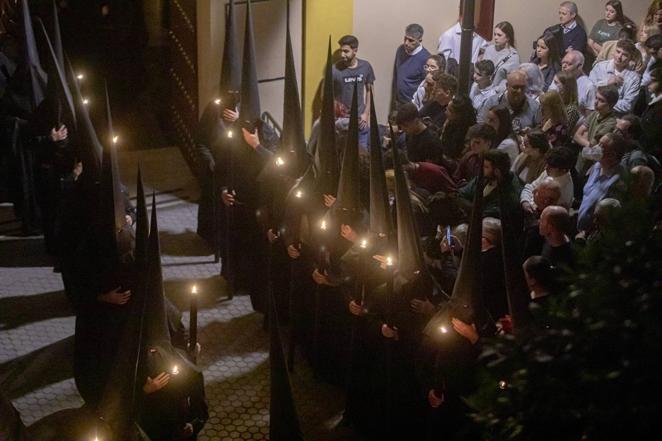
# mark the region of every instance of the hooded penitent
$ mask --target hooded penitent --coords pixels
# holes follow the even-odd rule
[[[7,441],[26,441],[30,439],[26,429],[21,419],[20,415],[9,400],[4,394],[0,392],[0,440]]]
[[[335,194],[338,186],[338,157],[336,148],[335,115],[334,93],[332,68],[333,64],[331,48],[331,41],[329,36],[328,49],[323,88],[321,114],[320,117],[320,131],[317,149],[318,174],[317,179],[318,191],[323,194]]]
[[[275,301],[272,294],[269,300],[270,307],[269,314],[270,344],[270,433],[269,439],[273,441],[292,441],[303,440],[292,392],[290,379],[283,350]]]
[[[29,105],[32,112],[39,106],[45,97],[46,75],[41,65],[38,50],[34,33],[30,11],[27,0],[22,0],[21,4],[22,10],[23,40],[24,47],[23,56],[23,65],[24,73],[27,77],[22,80],[29,81]]]
[[[248,0],[246,6],[246,16],[244,42],[242,66],[241,91],[241,99],[240,118],[243,123],[253,124],[260,119],[261,112],[260,105],[256,64],[255,47],[252,16],[251,9],[251,2]]]
[[[342,219],[355,217],[361,213],[361,207],[359,182],[360,178],[358,138],[359,133],[358,122],[358,112],[357,85],[355,82],[352,103],[350,110],[350,118],[346,145],[344,151],[342,165],[337,194],[337,199],[333,207],[336,214]]]
[[[225,36],[220,79],[220,92],[223,99],[229,97],[230,93],[235,93],[239,91],[241,84],[241,65],[239,62],[239,57],[238,42],[236,36],[236,26],[234,4],[234,0],[230,0],[228,4],[228,9],[225,24]]]
[[[391,233],[393,229],[393,225],[389,207],[388,197],[382,151],[373,94],[371,92],[370,97],[371,114],[370,119],[370,230],[373,235],[379,238],[387,238]]]

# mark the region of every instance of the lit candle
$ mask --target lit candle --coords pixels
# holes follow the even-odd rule
[[[189,331],[190,335],[189,342],[189,351],[195,361],[197,341],[197,321],[198,299],[198,294],[197,285],[194,284],[191,289],[190,309],[189,326]]]
[[[444,326],[440,326],[440,328],[439,329],[442,334],[444,334],[448,333],[448,329]]]
[[[282,157],[278,156],[275,161],[275,162],[278,167],[282,167],[285,163],[285,162]]]
[[[220,100],[222,99],[218,98],[214,100],[214,102],[216,105],[220,105],[222,101]]]
[[[365,239],[363,239],[360,244],[360,248],[365,249],[367,248],[367,240]]]
[[[85,77],[83,73],[79,73],[76,77],[78,80],[83,80]]]
[[[233,138],[233,134],[232,130],[228,130],[227,133],[227,138]]]
[[[300,190],[297,190],[295,194],[295,197],[298,198],[302,198],[303,194],[304,193]]]
[[[89,104],[89,99],[87,98],[83,98],[82,101],[83,104],[85,105]]]
[[[177,375],[179,374],[179,370],[178,365],[174,365],[172,369],[172,375]]]
[[[327,230],[326,220],[322,220],[320,227],[323,230]]]
[[[386,265],[390,267],[391,266],[393,266],[393,261],[392,257],[388,256],[386,258]]]
[[[116,136],[113,136],[112,140],[113,144],[117,144],[118,140],[119,140],[119,136],[115,135]]]
[[[500,382],[499,380],[498,386],[501,390],[505,390],[506,389],[508,385],[506,381],[502,380]]]

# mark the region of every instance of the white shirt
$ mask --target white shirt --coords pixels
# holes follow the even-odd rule
[[[594,110],[595,110],[595,101],[596,87],[591,80],[587,76],[582,74],[579,78],[576,79],[578,92],[579,110],[584,116]],[[558,91],[556,84],[553,81],[548,89]]]
[[[440,36],[437,52],[444,55],[446,59],[453,58],[460,64],[461,38],[462,30],[461,25],[458,21],[456,24],[447,30]],[[486,45],[486,41],[479,35],[474,32],[472,46],[472,63],[476,62],[478,57],[480,48]]]
[[[519,148],[515,140],[509,137],[507,137],[497,146],[497,150],[503,151],[508,154],[511,164],[513,164],[519,153]]]
[[[559,205],[568,209],[571,207],[574,198],[573,181],[569,172],[557,178],[551,178],[554,180],[561,186],[561,196],[558,202]],[[523,189],[520,196],[520,203],[527,202],[535,209],[536,207],[533,196],[533,191],[540,186],[543,181],[549,177],[546,170],[543,170],[539,177],[535,179],[532,183],[526,184]]]
[[[613,59],[600,62],[595,65],[591,71],[589,78],[596,86],[604,86],[608,84],[609,80],[616,76],[623,78],[623,81],[618,89],[619,93],[619,99],[613,110],[618,113],[629,113],[632,109],[638,97],[641,81],[640,75],[629,69],[624,69],[620,72],[616,70],[614,61]]]

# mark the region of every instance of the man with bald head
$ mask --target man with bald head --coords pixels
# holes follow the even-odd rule
[[[552,205],[545,208],[542,212],[540,220],[539,229],[540,235],[544,237],[545,241],[541,255],[549,260],[554,266],[561,267],[571,267],[575,261],[575,251],[570,241],[569,234],[572,227],[569,213],[564,207]]]
[[[640,165],[633,167],[630,171],[631,180],[630,187],[630,196],[636,200],[641,201],[646,201],[651,196],[655,180],[655,174],[651,168],[647,166]]]
[[[537,101],[527,96],[527,76],[525,72],[521,70],[516,70],[509,73],[507,77],[507,88],[505,92],[490,97],[486,100],[478,117],[478,122],[486,122],[488,111],[499,104],[504,104],[509,110],[512,118],[513,130],[516,134],[528,127],[532,128],[540,124],[541,120],[540,107]]]
[[[579,109],[581,113],[585,116],[591,111],[595,110],[595,101],[596,87],[583,70],[585,59],[584,55],[580,52],[576,50],[570,50],[563,56],[561,64],[562,70],[573,74],[576,78],[577,86]],[[559,85],[558,80],[554,79],[548,90],[554,90],[558,91]]]
[[[526,203],[527,207],[530,211],[525,210],[526,219],[523,237],[524,257],[540,254],[545,241],[539,231],[540,217],[543,211],[549,206],[554,206],[558,205],[562,193],[560,183],[550,176],[543,180],[533,189],[532,194],[533,198],[532,203]]]

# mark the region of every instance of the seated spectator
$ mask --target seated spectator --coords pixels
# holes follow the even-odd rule
[[[494,147],[496,136],[496,132],[493,127],[486,124],[477,124],[469,128],[466,137],[468,141],[468,145],[453,175],[454,180],[459,184],[463,184],[479,175],[480,169],[482,162],[481,158],[486,152]]]
[[[586,30],[577,22],[578,9],[576,3],[569,1],[565,1],[560,4],[559,11],[559,24],[548,27],[544,32],[551,32],[557,39],[559,50],[559,56],[562,57],[570,50],[575,50],[581,52],[582,54],[586,52],[587,40]]]
[[[476,123],[475,112],[470,100],[465,95],[456,95],[448,105],[446,109],[446,120],[442,129],[440,138],[444,155],[449,158],[455,161],[459,160],[463,152],[466,135],[469,128]]]
[[[647,107],[641,117],[641,122],[643,134],[641,142],[643,148],[648,152],[657,156],[658,158],[662,157],[660,154],[662,150],[662,124],[659,123],[662,121],[662,68],[658,68],[651,72],[651,81],[647,87],[651,97]]]
[[[434,83],[429,99],[419,112],[420,115],[431,129],[438,134],[445,123],[446,117],[446,108],[453,98],[457,90],[457,79],[453,76],[438,70],[431,75]]]
[[[414,104],[410,102],[402,105],[398,110],[396,118],[397,125],[405,134],[405,142],[407,154],[410,160],[414,162],[436,162],[442,154],[441,144],[438,138],[423,122]]]
[[[501,218],[501,209],[499,203],[499,188],[502,192],[502,196],[504,197],[503,206],[512,213],[511,219],[521,219],[519,207],[519,197],[521,190],[521,185],[519,181],[510,171],[510,162],[506,153],[493,149],[486,152],[483,156],[483,165],[484,179],[487,182],[483,191],[484,195],[483,204],[483,217],[490,217]],[[473,201],[474,194],[479,185],[477,176],[459,189],[459,197],[468,202]]]
[[[619,99],[614,108],[615,112],[621,114],[627,113],[631,111],[638,97],[641,78],[636,72],[632,70],[630,63],[635,53],[636,49],[632,41],[626,40],[619,40],[612,60],[601,62],[595,65],[591,71],[589,78],[596,86],[614,85],[618,87]]]
[[[488,60],[492,61],[495,67],[495,72],[493,80],[493,85],[498,85],[505,79],[508,74],[518,68],[520,61],[519,55],[515,47],[515,39],[513,26],[509,22],[505,21],[497,24],[494,29],[493,36],[493,41],[485,47],[483,54],[479,58],[482,60]]]
[[[520,196],[520,201],[522,208],[525,213],[533,213],[540,208],[537,203],[535,197],[535,192],[549,177],[558,183],[561,193],[560,198],[557,204],[567,209],[571,207],[573,199],[573,181],[569,170],[574,166],[574,153],[567,148],[561,147],[550,151],[546,158],[546,168],[535,181],[524,186]]]
[[[538,125],[541,119],[539,106],[538,102],[530,98],[526,95],[527,83],[527,77],[525,73],[519,70],[517,70],[508,74],[506,91],[500,94],[492,96],[485,101],[482,113],[478,115],[477,122],[486,122],[488,110],[500,104],[504,104],[509,109],[512,120],[513,132],[517,134],[527,127],[533,127]]]
[[[582,152],[579,156],[576,168],[582,176],[593,161],[598,160],[601,152],[597,145],[602,137],[606,134],[610,133],[616,128],[616,118],[613,112],[613,108],[618,100],[618,92],[615,86],[612,85],[608,86],[601,86],[598,90],[595,103],[596,111],[589,116],[575,133],[574,142],[582,148]]]
[[[392,98],[391,109],[397,109],[401,104],[410,103],[412,98],[418,87],[425,77],[425,72],[423,67],[431,54],[422,45],[424,32],[423,27],[418,24],[411,24],[406,27],[403,44],[398,47],[395,57],[394,72],[392,83]]]
[[[548,259],[542,256],[535,255],[526,259],[522,266],[527,284],[530,290],[530,297],[533,302],[539,304],[543,303],[548,296],[555,293],[557,284],[558,274]]]
[[[570,138],[566,112],[560,94],[555,91],[549,91],[542,95],[540,99],[542,122],[542,130],[545,134],[551,146],[556,147],[569,144]]]
[[[535,209],[531,212],[524,211],[524,227],[522,240],[523,246],[523,257],[540,254],[542,251],[544,243],[544,239],[541,235],[539,229],[540,217],[545,208],[550,206],[557,205],[561,195],[561,189],[559,183],[552,178],[548,177],[537,186],[533,193],[533,202]]]
[[[617,40],[609,41],[604,43],[600,52],[594,61],[593,66],[603,61],[612,60],[619,40],[627,40],[634,41],[636,29],[633,24],[628,23],[621,29]],[[635,51],[632,59],[630,63],[632,69],[639,74],[641,74],[645,68],[645,65],[640,51]],[[634,46],[638,48],[638,43]]]
[[[541,255],[549,260],[552,265],[563,268],[571,268],[576,260],[575,251],[569,237],[572,227],[571,219],[568,212],[565,208],[558,206],[549,206],[542,211],[540,219],[539,230],[540,234],[544,237],[545,241]]]
[[[583,231],[588,229],[592,223],[593,212],[598,202],[603,199],[615,195],[623,189],[623,183],[622,179],[625,173],[625,169],[620,164],[623,155],[626,149],[626,142],[620,134],[608,133],[603,136],[600,141],[602,149],[602,158],[590,168],[588,174],[588,178],[583,189],[583,198],[578,213],[577,227],[578,231]]]
[[[621,2],[618,0],[611,0],[606,3],[605,8],[604,17],[596,22],[591,31],[588,38],[588,49],[594,56],[598,56],[605,42],[611,41],[619,39],[619,32],[625,23]]]
[[[511,171],[525,184],[533,182],[545,169],[546,164],[545,157],[550,147],[547,137],[542,131],[535,129],[526,133],[523,137],[523,151],[513,160]]]
[[[580,113],[585,116],[589,113],[594,110],[595,96],[596,88],[592,81],[585,75],[583,70],[585,59],[582,53],[578,51],[569,51],[563,58],[561,62],[562,71],[570,73],[575,77],[577,86],[578,100]],[[549,89],[556,90],[556,85],[554,82]]]
[[[480,113],[486,100],[497,93],[498,88],[492,85],[492,78],[494,74],[494,63],[489,60],[480,60],[474,66],[473,82],[470,92],[470,97],[476,113]]]
[[[488,109],[486,123],[494,128],[497,134],[496,141],[496,149],[507,153],[511,162],[513,164],[519,153],[519,148],[516,140],[516,136],[513,132],[510,111],[505,105],[501,104]]]
[[[407,173],[411,181],[416,187],[421,188],[432,194],[441,192],[448,194],[457,192],[457,186],[452,178],[444,167],[430,162],[412,162],[408,159],[406,154],[402,154],[402,167]]]
[[[423,68],[426,74],[426,76],[419,86],[413,97],[412,101],[416,106],[419,111],[428,100],[434,84],[432,77],[432,74],[437,71],[445,71],[446,65],[446,61],[443,56],[434,54],[430,56],[424,65]]]
[[[527,76],[527,96],[537,101],[542,93],[544,92],[545,83],[544,82],[544,77],[540,69],[537,64],[531,63],[523,63],[519,66],[518,70],[523,71]]]
[[[566,71],[562,71],[555,75],[553,83],[554,88],[550,87],[550,91],[556,90],[560,94],[564,107],[570,135],[574,136],[579,121],[582,116],[579,110],[577,86],[577,83],[574,75]]]
[[[437,52],[448,60],[453,59],[458,65],[460,61],[461,39],[462,29],[461,25],[463,14],[463,0],[460,0],[459,7],[459,17],[457,22],[440,36]],[[474,31],[473,35],[471,59],[472,64],[478,60],[480,49],[488,43]]]
[[[557,41],[553,34],[547,32],[538,38],[534,45],[534,52],[530,61],[538,66],[543,76],[544,82],[543,92],[546,92],[552,83],[554,77],[561,69],[561,65]]]

